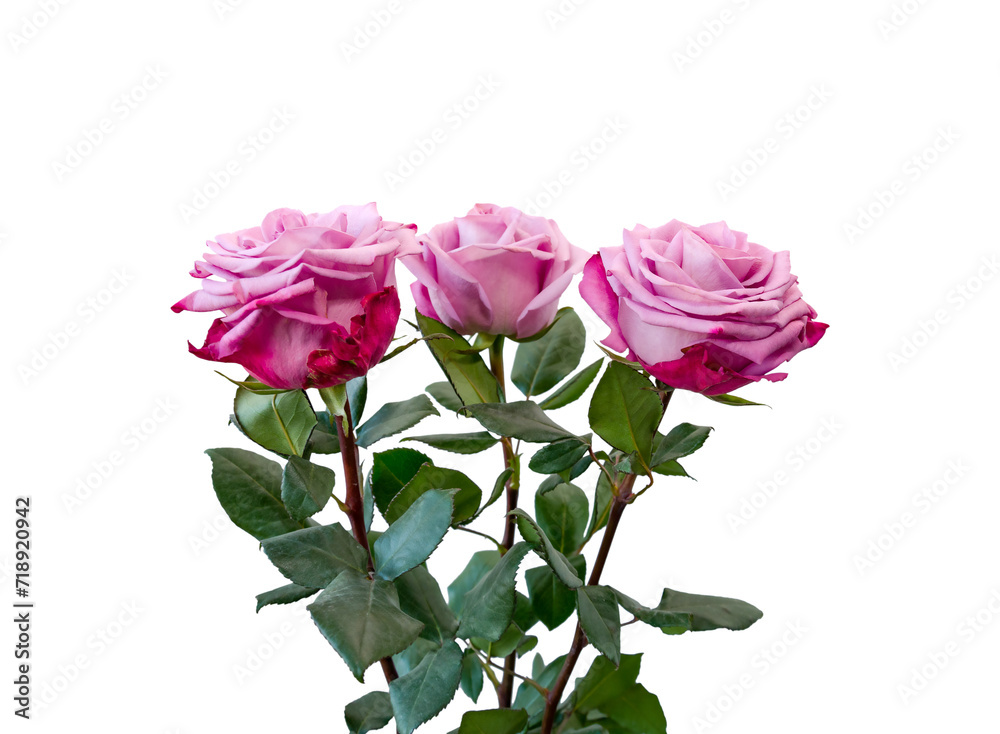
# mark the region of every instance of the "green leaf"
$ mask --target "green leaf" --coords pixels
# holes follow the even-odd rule
[[[390,524],[396,522],[419,497],[430,490],[439,489],[458,490],[454,497],[454,505],[453,524],[459,524],[473,517],[477,512],[483,493],[472,480],[460,471],[424,464],[413,477],[395,496],[383,515]]]
[[[393,656],[393,661],[399,675],[404,675],[415,668],[427,655],[440,649],[441,644],[434,642],[423,637],[420,637],[404,650],[400,653]]]
[[[345,708],[345,718],[350,734],[363,734],[380,729],[387,725],[393,719],[393,712],[389,694],[382,691],[373,691],[350,703]]]
[[[281,498],[291,518],[295,520],[302,520],[315,514],[323,509],[331,497],[336,478],[335,472],[328,468],[311,462],[296,456],[290,456],[282,476],[281,489]]]
[[[368,554],[348,531],[338,524],[332,524],[299,530],[262,541],[261,546],[267,556],[283,575],[294,583],[307,587],[323,588],[328,586],[339,574],[347,570],[367,572]]]
[[[484,639],[475,637],[471,638],[470,642],[487,653],[488,657],[495,658],[504,658],[515,651],[521,641],[525,636],[523,631],[516,623],[512,622],[498,640],[491,642]]]
[[[587,389],[599,373],[604,359],[599,359],[576,374],[554,393],[539,404],[543,410],[552,410],[565,407],[583,396]]]
[[[579,578],[567,559],[552,543],[546,534],[532,518],[521,509],[516,509],[510,513],[517,519],[519,531],[532,548],[552,569],[562,583],[571,588],[575,588],[583,584],[583,581]]]
[[[599,476],[595,491],[595,498],[592,510],[590,524],[585,537],[590,538],[607,524],[613,499],[612,484],[603,470]]]
[[[561,483],[548,492],[535,494],[535,512],[538,524],[556,549],[566,555],[574,554],[583,542],[589,516],[589,505],[585,491],[571,484]]]
[[[499,561],[466,595],[460,618],[460,623],[457,635],[464,638],[480,637],[490,641],[497,641],[506,630],[512,620],[515,604],[515,583],[517,568],[531,547],[525,543],[517,543],[501,557]]]
[[[482,512],[497,501],[504,494],[507,483],[515,472],[511,467],[503,471],[496,479],[490,495],[486,502],[481,506],[472,520],[479,516]],[[517,461],[517,456],[514,460]]]
[[[397,448],[386,451],[374,453],[373,466],[370,476],[373,496],[375,504],[384,516],[391,502],[399,492],[417,473],[423,464],[433,464],[429,457],[417,450],[406,448]]]
[[[249,451],[232,448],[221,448],[206,450],[212,462],[212,480],[214,489],[223,508],[234,524],[260,540],[302,529],[308,523],[292,520],[281,499],[281,484],[282,470],[279,464]]]
[[[554,630],[569,618],[576,608],[576,593],[561,582],[547,565],[527,570],[525,577],[533,610],[543,624],[550,630]],[[568,559],[576,574],[582,579],[586,577],[586,560],[584,556],[578,555]]]
[[[363,375],[346,382],[346,389],[348,400],[350,404],[351,420],[353,426],[358,426],[363,415],[367,399],[367,377]]]
[[[480,355],[473,351],[469,342],[456,332],[438,321],[418,313],[416,317],[420,330],[425,337],[435,334],[446,334],[450,339],[434,339],[426,342],[433,355],[445,373],[452,388],[464,405],[483,403],[496,403],[499,399],[499,387],[495,378]]]
[[[304,392],[299,390],[271,395],[261,395],[241,387],[237,390],[234,405],[234,412],[241,428],[250,439],[267,449],[283,455],[302,455],[310,435],[317,422],[315,415]]]
[[[612,446],[627,453],[636,452],[647,467],[651,459],[652,441],[663,414],[662,405],[649,380],[628,367],[616,362],[610,362],[597,386],[590,405],[589,422],[594,431]]]
[[[453,639],[458,626],[458,621],[444,599],[438,584],[425,566],[419,565],[395,579],[395,584],[398,594],[400,607],[404,613],[425,624],[420,637],[442,644],[449,639]]]
[[[273,605],[280,605],[292,603],[316,594],[320,589],[301,586],[293,583],[256,595],[257,604],[256,609],[257,613],[266,606]]]
[[[362,573],[350,570],[342,573],[307,607],[320,630],[349,667],[356,678],[363,682],[364,671],[381,658],[401,652],[418,638],[424,625],[400,611],[397,593],[392,583],[378,579],[369,579]]]
[[[357,445],[365,449],[378,441],[406,430],[416,425],[425,418],[432,415],[440,415],[429,399],[424,393],[405,401],[389,403],[383,406],[367,421],[357,429]]]
[[[529,716],[533,718],[541,713],[545,705],[545,701],[541,694],[532,686],[522,681],[515,696],[514,707],[526,710]],[[535,655],[531,677],[540,685],[545,688],[551,688],[555,682],[564,663],[566,656],[561,656],[547,665],[544,664],[540,655]]]
[[[248,375],[247,379],[243,381],[238,381],[229,377],[220,371],[216,370],[215,372],[234,385],[247,389],[248,391],[263,395],[274,395],[293,391],[296,389],[280,388],[273,388]]]
[[[389,684],[389,692],[399,734],[409,734],[419,726],[436,716],[452,699],[460,683],[462,659],[462,651],[455,642],[451,641],[442,646],[440,650],[429,654],[412,670]]]
[[[511,380],[527,398],[547,392],[569,375],[578,366],[586,344],[586,331],[578,315],[570,308],[564,308],[560,313],[546,334],[537,340],[519,344],[511,373]]]
[[[457,734],[519,734],[526,728],[528,716],[524,710],[518,709],[495,709],[493,710],[469,711],[463,715],[459,729]]]
[[[499,435],[511,437],[534,443],[550,443],[566,439],[582,440],[549,419],[537,404],[531,401],[467,405],[463,410],[482,424],[487,430]]]
[[[689,423],[681,423],[670,431],[666,436],[659,438],[652,456],[651,466],[656,467],[665,463],[675,461],[693,453],[702,447],[713,429],[709,427],[693,425]]]
[[[616,593],[610,588],[603,586],[583,586],[577,589],[579,617],[581,626],[592,645],[618,667],[620,661],[620,620]]]
[[[636,684],[641,662],[641,654],[634,655],[622,655],[618,668],[607,658],[602,655],[596,658],[585,676],[576,680],[572,701],[574,710],[584,712],[599,708],[608,702],[617,699]]]
[[[722,395],[705,396],[709,399],[715,402],[725,405],[737,407],[750,406],[756,406],[771,407],[760,403],[753,402],[737,396],[729,394]]]
[[[602,704],[600,711],[630,732],[641,732],[651,734],[666,734],[666,721],[664,713],[657,697],[640,684],[637,683],[616,698]]]
[[[466,596],[471,589],[475,587],[488,572],[496,566],[501,557],[499,551],[493,550],[475,552],[466,566],[456,579],[448,586],[449,605],[456,615],[461,615],[464,609]]]
[[[667,634],[679,634],[689,631],[707,631],[722,628],[737,631],[746,629],[763,617],[763,613],[753,605],[737,599],[692,594],[666,589],[662,593],[660,603],[654,608],[647,608],[616,590],[620,606],[645,623],[658,628]]]
[[[410,506],[372,545],[372,555],[376,573],[379,578],[391,580],[423,563],[438,546],[451,524],[453,509],[453,490],[429,490],[420,495]]]
[[[475,651],[470,648],[463,654],[460,684],[462,690],[473,702],[477,702],[483,688],[483,665]]]
[[[430,394],[441,406],[451,411],[456,412],[464,406],[461,399],[455,391],[450,382],[444,381],[430,384],[426,388],[426,392]]]
[[[572,468],[584,456],[588,454],[590,434],[582,438],[587,442],[582,444],[580,439],[568,439],[548,444],[533,455],[529,462],[529,468],[539,474],[556,474]]]
[[[407,437],[401,441],[417,441],[442,450],[460,454],[475,454],[490,448],[498,443],[499,439],[486,432],[479,432],[466,434],[441,434]]]
[[[526,632],[534,626],[539,620],[533,609],[529,598],[519,592],[515,592],[515,609],[513,619],[513,623],[517,625]]]
[[[340,452],[340,443],[335,425],[331,421],[329,411],[321,411],[316,413],[317,423],[310,436],[304,456],[312,453],[325,455],[336,454]]]

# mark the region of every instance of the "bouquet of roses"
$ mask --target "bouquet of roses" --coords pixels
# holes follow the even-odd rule
[[[285,208],[268,214],[260,226],[217,237],[192,272],[202,287],[173,306],[175,311],[221,311],[195,355],[207,360],[240,364],[249,375],[237,382],[232,424],[279,461],[238,448],[209,449],[215,493],[230,519],[253,537],[288,583],[257,596],[257,608],[306,600],[315,625],[359,681],[378,662],[389,688],[364,694],[345,707],[346,728],[354,734],[380,729],[394,720],[397,733],[408,734],[434,717],[461,691],[476,703],[487,680],[495,690],[496,706],[464,713],[459,734],[650,734],[667,731],[659,699],[637,681],[641,655],[621,653],[620,626],[640,622],[670,635],[718,629],[745,630],[762,616],[746,601],[664,589],[658,603],[640,602],[602,577],[622,517],[658,480],[687,476],[680,460],[703,447],[711,428],[684,423],[660,430],[674,391],[690,390],[725,405],[754,405],[730,393],[752,382],[786,378],[774,369],[819,341],[827,327],[803,299],[786,252],[773,252],[720,223],[696,227],[679,222],[625,231],[623,242],[591,256],[570,243],[553,221],[485,204],[418,237],[416,226],[383,221],[373,204],[309,215]],[[361,461],[362,452],[440,413],[435,404],[466,419],[468,432],[406,437],[454,455],[497,451],[497,477],[488,487],[408,446],[377,450]],[[407,401],[385,403],[367,416],[367,373],[389,359],[427,358],[409,347],[424,343],[444,377]],[[451,530],[474,533],[485,542],[444,592],[425,563]],[[572,308],[559,308],[559,298],[582,271],[580,293],[611,333],[602,341],[606,357],[579,369],[588,334]],[[552,660],[523,661],[536,645],[539,625],[551,630],[573,617],[576,629],[568,653]],[[394,273],[397,258],[414,275],[412,337],[392,349],[402,313]],[[587,427],[563,426],[551,413],[583,397],[593,383]],[[599,653],[588,671],[571,681],[579,656],[589,644]],[[501,527],[487,528],[483,511],[501,501],[506,507]],[[316,521],[332,500],[347,523]],[[533,554],[538,564],[524,572],[524,593],[518,590],[518,569]],[[505,363],[505,342],[518,343],[510,370]],[[342,475],[319,459],[339,453]]]

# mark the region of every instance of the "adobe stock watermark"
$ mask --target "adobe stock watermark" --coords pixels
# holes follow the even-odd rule
[[[918,320],[916,327],[900,339],[899,347],[890,351],[887,356],[893,372],[897,373],[919,355],[946,326],[951,323],[953,317],[967,307],[993,280],[1000,271],[1000,256],[992,254],[982,257],[976,269],[965,280],[948,291],[942,304],[934,310],[930,317]]]
[[[260,640],[245,649],[241,662],[235,663],[232,667],[233,675],[240,686],[244,685],[261,671],[269,661],[273,659],[277,654],[302,627],[307,620],[311,621],[311,617],[305,605],[295,605],[289,615],[293,619],[287,619],[271,631],[261,635]]]
[[[904,0],[893,4],[888,15],[878,21],[877,26],[883,40],[887,40],[897,33],[927,4],[928,0]]]
[[[199,557],[204,552],[218,541],[225,534],[235,526],[224,512],[216,515],[209,519],[204,519],[200,527],[195,531],[189,533],[187,540],[189,548],[195,557]]]
[[[752,658],[748,667],[729,683],[723,686],[720,694],[709,703],[703,715],[695,717],[692,721],[695,733],[708,731],[721,722],[736,706],[743,699],[778,665],[799,645],[809,630],[799,621],[788,621],[781,635],[769,645],[759,650]]]
[[[726,515],[726,520],[731,531],[735,534],[742,530],[748,525],[785,489],[789,486],[795,476],[804,470],[816,456],[820,454],[843,430],[843,426],[837,417],[828,417],[821,420],[820,424],[808,438],[801,442],[786,453],[781,468],[776,469],[768,479],[756,482],[755,490],[740,499],[739,507]]]
[[[40,34],[61,12],[64,6],[68,5],[71,0],[39,0],[36,4],[36,10],[22,17],[19,24],[8,32],[8,41],[12,50],[16,53],[37,38]]]
[[[781,151],[782,147],[794,138],[834,96],[826,83],[812,85],[807,96],[798,104],[779,117],[772,126],[775,134],[767,136],[758,144],[746,148],[745,157],[731,167],[728,178],[716,180],[716,188],[723,201],[727,201],[742,188],[776,155]]]
[[[244,138],[237,144],[235,154],[214,170],[210,172],[204,181],[193,189],[190,199],[179,204],[179,213],[184,223],[189,223],[206,211],[211,204],[238,178],[247,171],[246,167],[264,153],[297,118],[286,106],[273,108],[269,119],[258,129]]]
[[[583,5],[587,4],[588,0],[560,0],[558,3],[551,6],[545,11],[545,16],[550,28],[555,31],[562,25],[569,21]]]
[[[357,25],[349,35],[349,39],[340,42],[340,51],[347,63],[352,63],[368,49],[394,22],[414,0],[389,0],[384,6],[370,11],[368,17],[361,23]]]
[[[212,5],[214,11],[217,17],[220,21],[224,20],[235,11],[245,6],[247,0],[213,0]]]
[[[33,703],[38,713],[44,712],[77,683],[83,675],[121,639],[124,635],[145,613],[145,609],[135,600],[122,603],[119,608],[112,616],[85,639],[83,651],[78,653],[68,662],[58,666],[58,672],[51,678],[38,684],[34,690]]]
[[[134,280],[134,275],[124,267],[113,269],[106,283],[79,302],[72,312],[73,316],[60,326],[47,332],[45,342],[34,350],[22,361],[17,370],[23,385],[28,386],[80,337],[86,327],[96,321],[100,315],[107,311]]]
[[[385,172],[383,176],[390,191],[394,191],[409,179],[460,129],[481,109],[483,105],[495,95],[501,84],[492,74],[481,74],[474,87],[467,93],[446,108],[441,117],[441,121],[427,133],[415,139],[409,152],[399,155],[395,167]]]
[[[843,230],[849,244],[854,244],[872,229],[909,191],[911,186],[927,175],[954,146],[962,138],[962,134],[949,125],[938,129],[933,140],[906,160],[902,166],[900,174],[883,187],[875,190],[869,202],[858,207],[855,219],[844,223]]]
[[[594,135],[573,150],[564,166],[550,178],[541,182],[537,190],[526,198],[523,207],[524,212],[532,216],[540,216],[542,212],[548,209],[592,167],[622,136],[629,129],[619,116],[605,118],[602,128]]]
[[[672,54],[672,59],[678,71],[683,71],[690,66],[718,41],[723,35],[751,6],[753,0],[733,0],[714,15],[702,22],[702,27],[688,35],[685,44],[682,49],[675,50]]]
[[[895,689],[902,703],[907,706],[925,692],[933,681],[939,678],[942,673],[951,666],[955,659],[968,650],[1000,616],[1000,587],[993,589],[983,605],[963,618],[956,626],[953,636],[941,646],[927,653],[919,664],[911,668],[905,682],[899,683]]]
[[[921,519],[931,513],[961,482],[970,473],[970,468],[961,457],[948,460],[946,470],[931,483],[913,494],[906,509],[882,525],[879,531],[869,539],[864,549],[856,553],[851,560],[859,575],[863,576],[870,571],[890,553],[919,524]]]
[[[156,398],[153,409],[143,418],[133,423],[119,435],[117,443],[99,458],[93,461],[87,469],[77,477],[71,489],[63,492],[60,498],[68,515],[72,515],[94,496],[95,492],[105,486],[114,474],[128,462],[129,457],[143,447],[156,432],[176,413],[178,406],[172,397]]]
[[[149,98],[152,93],[159,89],[168,77],[168,73],[160,64],[146,66],[142,77],[114,98],[107,113],[96,122],[83,128],[72,143],[68,144],[64,154],[52,161],[51,166],[57,181],[61,183],[84,164],[119,128],[120,124],[133,115]]]

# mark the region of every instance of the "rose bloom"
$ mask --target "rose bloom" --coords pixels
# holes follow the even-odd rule
[[[749,241],[744,233],[732,231],[724,222],[694,227],[675,220],[654,230],[641,225],[624,232],[624,246],[603,248],[587,264],[579,291],[612,332],[602,343],[615,351],[626,351],[652,375],[669,386],[712,395],[723,394],[762,379],[778,382],[788,375],[771,371],[820,340],[828,326],[813,320],[817,314],[803,299],[795,276],[791,274],[789,252],[773,252]]]
[[[224,315],[212,324],[203,348],[189,346],[192,353],[206,360],[239,363],[256,379],[274,388],[330,387],[364,374],[382,359],[394,335],[400,312],[394,272],[395,257],[418,250],[415,237],[416,226],[383,221],[373,203],[362,206],[344,206],[324,214],[307,214],[291,209],[277,209],[266,216],[261,226],[221,235],[206,244],[210,251],[193,268],[191,275],[202,280],[201,288],[172,306],[173,311],[221,311]]]
[[[523,339],[533,336],[550,325],[557,315],[559,298],[586,263],[587,253],[570,244],[553,221],[540,217],[530,216],[512,207],[504,208],[489,204],[478,204],[466,216],[438,225],[419,237],[422,253],[402,258],[402,263],[418,278],[412,289],[418,312],[439,321],[461,334],[491,334]]]

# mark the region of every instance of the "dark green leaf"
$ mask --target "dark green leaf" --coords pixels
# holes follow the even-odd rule
[[[282,470],[279,464],[246,450],[231,448],[220,448],[206,450],[212,462],[212,478],[213,486],[220,503],[234,524],[260,540],[284,534],[306,527],[308,523],[292,520],[281,499],[281,484]]]
[[[417,473],[423,464],[433,464],[429,457],[418,451],[407,448],[397,448],[374,454],[371,476],[371,485],[375,504],[384,516],[391,502],[399,492]]]
[[[455,470],[424,464],[409,482],[399,491],[383,514],[389,524],[396,522],[411,505],[424,493],[433,489],[457,489],[454,499],[453,524],[459,524],[473,517],[477,512],[483,493],[476,484],[463,473]]]
[[[305,587],[292,583],[261,594],[256,595],[257,604],[256,609],[257,613],[266,606],[271,605],[280,605],[292,603],[316,594],[320,589]]]
[[[281,497],[290,517],[295,520],[302,520],[315,514],[323,509],[331,497],[336,478],[335,472],[328,468],[311,462],[296,456],[290,456],[282,476]]]
[[[570,307],[562,310],[546,334],[537,340],[519,344],[512,369],[511,380],[526,397],[544,393],[556,386],[578,366],[586,344],[586,331],[578,315]]]
[[[516,709],[496,709],[494,710],[468,711],[463,715],[458,734],[520,734],[527,725],[528,716],[524,710]]]
[[[382,691],[373,691],[348,704],[345,708],[345,718],[350,734],[363,734],[380,729],[387,725],[393,719],[393,712],[389,694]]]
[[[262,395],[240,387],[237,391],[234,403],[234,412],[241,428],[248,437],[263,447],[282,455],[302,455],[311,432],[316,424],[316,417],[303,390],[271,395]]]
[[[364,671],[379,659],[402,651],[419,637],[423,624],[400,611],[397,593],[392,583],[378,579],[371,580],[361,573],[351,570],[342,573],[307,607],[320,630],[345,662],[359,681],[363,681]]]
[[[597,386],[590,405],[589,419],[592,429],[612,446],[627,453],[637,452],[647,467],[651,459],[652,441],[663,414],[663,408],[657,394],[651,390],[652,386],[648,379],[622,364],[610,362]]]
[[[432,415],[440,415],[429,399],[425,394],[420,394],[408,400],[400,402],[388,403],[380,408],[371,418],[359,427],[357,431],[357,445],[366,448],[380,440],[399,433],[416,425],[425,418]]]
[[[738,407],[745,406],[758,406],[769,407],[764,404],[756,403],[734,395],[728,394],[723,395],[705,396],[713,401],[725,405]]]
[[[474,637],[470,640],[476,647],[485,651],[489,657],[496,658],[505,658],[516,649],[521,641],[525,636],[523,630],[512,622],[498,640],[492,642],[484,639]]]
[[[461,400],[449,381],[434,383],[426,387],[426,391],[443,407],[451,411],[456,412],[464,406]]]
[[[332,524],[299,530],[262,541],[261,546],[268,557],[284,576],[294,583],[308,587],[325,588],[344,570],[366,572],[368,556],[364,548],[355,540],[351,534],[338,524]]]
[[[522,682],[519,687],[514,702],[514,708],[525,709],[530,717],[534,718],[541,713],[544,707],[545,701],[541,694],[529,684]],[[540,655],[535,655],[531,678],[544,688],[550,688],[554,684],[565,661],[565,655],[554,660],[545,666]]]
[[[346,385],[346,391],[350,407],[352,426],[358,426],[363,415],[367,399],[367,379],[364,375],[350,380]]]
[[[317,423],[310,436],[304,456],[310,453],[330,455],[340,453],[340,444],[335,425],[331,421],[329,411],[321,411],[316,413]]]
[[[576,593],[560,581],[548,565],[527,570],[525,576],[532,607],[540,620],[549,630],[553,630],[564,622],[571,616],[576,608]],[[586,560],[584,556],[578,555],[568,559],[577,574],[581,579],[586,577]]]
[[[454,490],[428,490],[415,499],[408,509],[372,544],[372,555],[376,573],[379,578],[391,580],[424,562],[438,546],[450,526],[452,519]]]
[[[571,484],[561,483],[548,492],[535,494],[535,512],[538,524],[555,548],[565,555],[573,554],[582,544],[589,516],[589,506],[587,497],[583,490]]]
[[[415,668],[426,656],[440,649],[441,643],[436,642],[420,637],[409,646],[401,652],[393,656],[393,661],[399,675],[404,675]]]
[[[516,509],[510,513],[517,519],[518,527],[521,534],[534,550],[552,569],[562,583],[571,588],[576,588],[584,582],[578,577],[564,554],[557,550],[545,533],[531,517],[521,509]]]
[[[577,589],[580,624],[586,634],[588,639],[595,648],[617,666],[620,661],[620,619],[616,594],[612,589],[602,586],[583,586]]]
[[[571,378],[558,390],[540,403],[540,407],[544,410],[552,410],[564,407],[574,402],[582,396],[599,373],[604,359],[599,359],[579,372]]]
[[[601,705],[601,711],[617,723],[623,726],[629,732],[641,732],[651,734],[666,734],[666,720],[661,706],[656,696],[651,693],[641,684],[637,683],[618,697]]]
[[[488,572],[496,566],[501,557],[499,551],[493,550],[475,552],[466,566],[456,579],[448,586],[449,605],[456,615],[461,615],[464,609],[466,596],[471,589],[475,587]]]
[[[296,389],[280,388],[272,388],[249,375],[245,381],[237,381],[216,370],[216,374],[218,374],[234,385],[255,393],[263,395],[272,395],[281,394],[294,391]]]
[[[485,503],[480,507],[475,516],[462,524],[466,524],[477,517],[487,508],[497,501],[504,494],[507,483],[515,473],[513,469],[507,468],[496,478],[491,494]],[[515,457],[514,461],[518,461],[517,457]]]
[[[517,568],[531,547],[527,543],[517,543],[501,557],[499,562],[466,594],[457,635],[464,638],[480,637],[490,641],[497,641],[506,630],[512,620],[515,604],[515,583]]]
[[[481,423],[487,430],[499,435],[511,437],[534,443],[550,443],[566,439],[581,439],[550,420],[536,403],[527,400],[521,402],[468,405],[463,410]]]
[[[651,463],[653,467],[685,457],[700,449],[707,439],[713,428],[702,426],[696,426],[689,423],[681,423],[673,429],[664,437],[658,437],[658,442],[653,453]]]
[[[601,655],[595,659],[586,675],[576,680],[573,696],[573,710],[584,712],[599,708],[608,702],[615,700],[635,685],[641,664],[641,654],[635,655],[622,655],[620,664],[617,668],[609,659]]]
[[[399,734],[409,734],[419,726],[436,716],[452,699],[460,683],[462,659],[462,651],[454,641],[449,641],[439,650],[429,654],[413,670],[389,683],[389,692]]]
[[[463,655],[460,684],[463,691],[469,698],[476,702],[483,689],[483,664],[473,649],[467,649]]]
[[[480,403],[495,403],[499,398],[499,387],[495,378],[480,355],[472,350],[471,345],[460,335],[442,323],[418,313],[417,320],[420,329],[425,337],[434,334],[445,334],[451,339],[434,339],[426,342],[436,360],[444,371],[452,387],[465,406]]]
[[[425,566],[419,565],[398,577],[394,582],[398,593],[400,606],[403,612],[425,624],[420,637],[442,644],[449,639],[453,638],[458,626],[458,621],[444,599],[438,584]]]
[[[559,441],[545,446],[533,455],[529,462],[529,468],[539,474],[555,474],[570,469],[584,456],[588,454],[590,434],[582,437],[587,443],[583,443],[577,438]]]
[[[621,606],[645,623],[658,628],[668,634],[678,634],[688,631],[705,631],[723,628],[737,631],[748,628],[763,616],[761,611],[747,602],[730,598],[691,594],[665,589],[662,594],[660,603],[654,608],[646,607],[616,591]]]
[[[533,609],[529,598],[519,592],[515,592],[515,609],[513,618],[513,622],[526,632],[534,626],[539,620]]]
[[[602,471],[599,476],[595,491],[595,500],[592,508],[590,524],[585,537],[590,538],[607,524],[613,499],[611,483],[606,474]]]
[[[467,434],[442,434],[408,437],[402,439],[402,441],[417,441],[442,450],[460,454],[473,454],[481,452],[497,444],[499,440],[487,432],[478,432]]]

